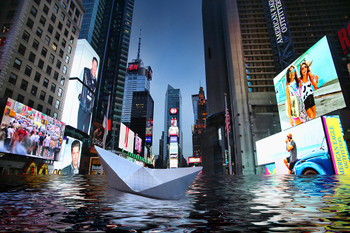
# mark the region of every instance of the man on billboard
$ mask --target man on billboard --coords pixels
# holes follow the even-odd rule
[[[293,168],[295,164],[297,161],[297,149],[295,141],[292,138],[292,134],[289,133],[287,136],[286,144],[286,148],[289,153],[290,151],[290,156],[285,159],[284,158],[284,163],[285,163],[289,170],[288,174],[292,174]]]
[[[78,97],[80,102],[79,106],[77,122],[78,122],[77,127],[80,130],[86,133],[88,133],[89,128],[90,124],[90,120],[95,97],[94,96],[97,82],[96,81],[96,77],[98,66],[98,61],[96,57],[93,57],[92,62],[92,66],[90,70],[88,67],[85,67],[80,77],[84,85],[82,87],[81,92]]]
[[[71,145],[71,153],[72,161],[69,165],[62,169],[62,174],[67,175],[79,174],[79,169],[78,164],[79,166],[80,150],[80,143],[78,140],[74,140]]]

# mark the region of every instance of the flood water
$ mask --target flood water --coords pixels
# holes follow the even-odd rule
[[[341,232],[350,231],[350,177],[344,176],[327,176],[297,177],[292,175],[276,176],[255,175],[251,176],[219,176],[211,177],[200,174],[181,200],[158,200],[119,192],[113,189],[108,188],[107,179],[102,175],[85,176],[81,175],[71,176],[53,175],[21,176],[0,176],[0,232],[221,232],[225,231],[230,232]]]

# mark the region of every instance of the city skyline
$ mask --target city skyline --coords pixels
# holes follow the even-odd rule
[[[129,62],[137,58],[138,42],[141,29],[141,50],[140,57],[146,66],[151,66],[153,71],[153,78],[151,86],[151,94],[154,100],[153,154],[159,155],[159,140],[163,131],[164,121],[164,114],[165,96],[168,84],[181,90],[182,96],[182,105],[183,119],[189,119],[182,121],[183,142],[183,154],[186,159],[192,155],[192,134],[191,127],[193,123],[192,94],[197,93],[201,85],[206,91],[205,79],[203,34],[202,29],[201,0],[187,1],[183,0],[175,1],[169,1],[153,0],[147,1],[135,0],[128,61]]]

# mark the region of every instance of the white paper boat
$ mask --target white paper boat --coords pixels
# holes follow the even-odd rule
[[[153,169],[147,168],[132,162],[102,148],[95,146],[97,152],[106,175],[109,186],[123,192],[127,192],[153,198],[162,199],[178,199],[182,197],[187,189],[202,169],[202,167],[190,167],[167,169]]]

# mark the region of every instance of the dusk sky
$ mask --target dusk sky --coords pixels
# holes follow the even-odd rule
[[[183,149],[183,154],[185,158],[192,155],[192,134],[191,127],[194,123],[194,119],[191,94],[198,94],[200,85],[203,86],[206,94],[204,59],[204,52],[201,9],[201,0],[178,0],[174,1],[166,0],[135,0],[134,10],[128,61],[130,62],[137,57],[138,43],[140,28],[142,31],[142,36],[140,58],[143,60],[144,66],[151,66],[153,73],[153,79],[151,82],[151,95],[154,101],[153,154],[159,155],[159,140],[164,129],[164,116],[165,96],[168,85],[180,89],[182,97],[182,124],[183,140],[184,144]]]

